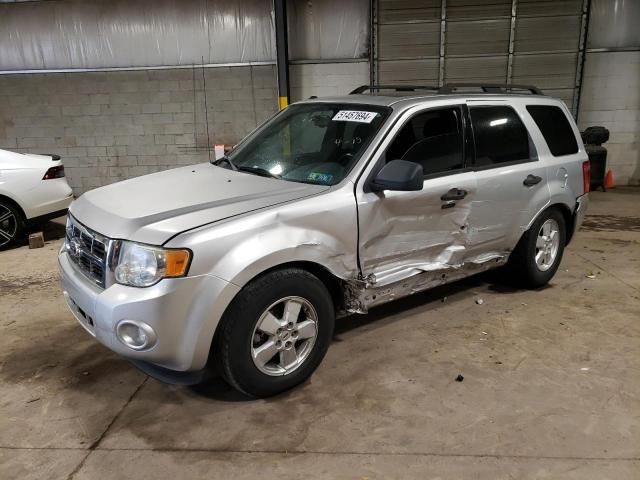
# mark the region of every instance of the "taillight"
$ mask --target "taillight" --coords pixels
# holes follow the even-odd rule
[[[582,165],[583,179],[583,191],[586,195],[590,190],[590,162],[588,161],[584,161]]]
[[[65,177],[64,166],[60,165],[61,166],[55,166],[48,169],[43,178],[43,180],[47,180]]]

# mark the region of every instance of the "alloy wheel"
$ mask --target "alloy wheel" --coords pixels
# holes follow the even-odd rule
[[[275,302],[265,310],[259,318],[254,329],[252,337],[251,353],[254,364],[261,372],[271,376],[280,376],[287,375],[298,369],[310,355],[318,335],[317,314],[312,304],[307,300],[301,297],[292,296],[283,298]]]
[[[539,231],[536,239],[535,260],[538,269],[543,272],[549,270],[554,264],[558,254],[560,245],[560,228],[557,221],[552,218],[548,218],[542,225]]]
[[[14,212],[4,205],[0,205],[0,248],[10,243],[14,238],[18,229],[18,220]]]

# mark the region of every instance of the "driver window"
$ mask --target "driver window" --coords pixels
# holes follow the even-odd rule
[[[424,176],[458,170],[464,167],[463,135],[461,117],[461,110],[457,107],[424,111],[415,115],[405,124],[389,147],[386,152],[386,162],[398,159],[414,162],[423,166]]]

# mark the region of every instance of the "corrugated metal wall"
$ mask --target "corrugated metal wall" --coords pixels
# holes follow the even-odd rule
[[[580,76],[579,69],[583,52],[581,38],[586,17],[587,2],[579,0],[375,0],[374,37],[374,74],[376,83],[441,85],[447,83],[480,81],[485,82],[534,84],[550,94],[562,98],[572,109]]]

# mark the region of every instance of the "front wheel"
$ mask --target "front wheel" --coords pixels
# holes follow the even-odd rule
[[[254,397],[267,397],[287,390],[306,380],[316,369],[325,355],[333,334],[335,313],[331,296],[324,285],[317,277],[303,270],[292,268],[268,273],[251,282],[235,298],[223,318],[216,337],[215,348],[212,353],[217,361],[219,369],[226,381],[237,390]]]
[[[555,274],[561,261],[566,241],[566,226],[564,218],[561,212],[554,208],[542,213],[534,222],[529,230],[524,234],[509,261],[512,272],[518,282],[530,288],[538,288],[547,284]]]

